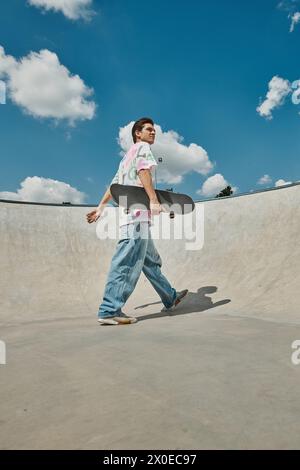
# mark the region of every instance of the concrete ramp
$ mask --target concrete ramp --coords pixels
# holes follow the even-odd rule
[[[199,203],[204,206],[204,243],[201,250],[186,251],[186,240],[157,240],[156,245],[163,259],[163,271],[178,290],[189,287],[190,293],[185,304],[190,313],[204,310],[215,305],[225,314],[295,322],[300,323],[300,268],[300,184],[282,189]],[[94,225],[90,226],[85,222],[85,215],[91,208],[83,207],[27,204],[0,202],[1,241],[0,246],[0,257],[2,270],[1,283],[1,321],[7,322],[76,317],[90,317],[96,314],[103,290],[107,273],[116,243],[114,240],[98,240]],[[130,313],[145,299],[159,300],[142,274],[138,287],[128,303]]]
[[[162,303],[143,274],[124,311],[138,317],[140,321],[134,325],[114,328],[97,326],[96,317],[116,240],[98,240],[94,224],[89,226],[84,217],[91,207],[0,202],[0,254],[1,270],[0,339],[6,346],[7,365],[0,365],[0,447],[4,449],[118,449],[131,449],[300,448],[300,404],[299,400],[300,366],[292,362],[293,342],[300,339],[300,185],[291,185],[280,189],[196,203],[203,213],[204,244],[200,250],[186,251],[186,240],[160,240],[155,242],[163,261],[163,271],[177,290],[189,288],[190,292],[178,310],[171,315],[161,313]]]

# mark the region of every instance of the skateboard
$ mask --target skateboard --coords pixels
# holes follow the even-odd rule
[[[150,209],[150,201],[148,196],[143,187],[134,186],[117,184],[112,184],[110,187],[110,191],[113,199],[118,205],[128,210],[133,206],[136,210],[140,204],[143,208]],[[155,190],[159,202],[164,209],[171,214],[178,214],[182,215],[187,214],[193,211],[195,207],[194,201],[187,195],[171,191],[159,190]]]

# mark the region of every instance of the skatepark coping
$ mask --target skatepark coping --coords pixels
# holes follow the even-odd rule
[[[240,193],[229,196],[220,197],[220,198],[215,197],[193,200],[196,203],[215,201],[220,201],[220,200],[236,198],[262,193],[279,190],[295,186],[300,185],[300,180],[299,182],[295,182],[281,186],[277,187],[268,188],[266,189],[247,192]],[[27,201],[23,201],[7,199],[0,199],[0,202],[6,203],[19,204],[24,204],[46,206],[73,207],[97,207],[97,204],[75,204],[67,202],[59,203],[48,203]]]

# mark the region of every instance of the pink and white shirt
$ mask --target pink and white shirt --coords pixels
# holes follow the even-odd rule
[[[111,183],[112,184],[119,184],[143,187],[138,175],[138,172],[143,169],[149,169],[151,172],[153,182],[154,171],[154,167],[158,165],[151,151],[150,145],[146,142],[139,142],[132,145],[121,161],[117,172]],[[151,221],[151,212],[147,210],[134,210],[127,214],[121,208],[120,215],[120,226],[121,226],[137,222]]]

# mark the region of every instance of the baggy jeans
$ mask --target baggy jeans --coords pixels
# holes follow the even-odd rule
[[[169,282],[161,272],[162,261],[159,254],[154,245],[151,235],[149,222],[138,222],[121,227],[121,236],[116,248],[116,250],[111,262],[110,270],[108,275],[102,302],[99,308],[98,317],[103,318],[113,317],[122,313],[122,308],[133,291],[136,285],[142,271],[150,282],[160,297],[165,307],[170,308],[173,304],[176,298],[176,290],[172,288]]]

